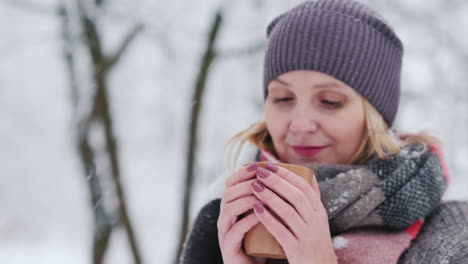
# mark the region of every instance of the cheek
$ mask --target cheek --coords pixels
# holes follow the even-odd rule
[[[267,107],[265,109],[265,121],[269,132],[274,141],[276,141],[276,142],[285,136],[288,124],[288,121],[286,117],[280,113],[275,112]]]
[[[361,123],[356,123],[356,125],[352,125],[350,126],[346,136],[345,135],[348,144],[347,144],[350,149],[351,152],[357,151],[357,149],[361,142],[364,132],[364,126],[363,122]]]
[[[340,136],[342,142],[346,147],[346,152],[350,153],[354,153],[360,145],[365,129],[365,124],[364,113],[358,110],[357,113],[354,113],[343,120],[343,125],[340,127],[342,128]]]
[[[326,130],[329,137],[331,137],[338,148],[337,147],[337,152],[343,155],[348,155],[355,152],[359,146],[361,142],[365,129],[365,122],[364,113],[362,109],[358,109],[354,111],[350,111],[345,115],[334,118],[330,122],[326,122]]]

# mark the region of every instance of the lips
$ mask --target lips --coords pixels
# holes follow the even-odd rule
[[[317,155],[318,154],[323,150],[327,148],[329,146],[292,146],[293,150],[300,156],[308,157]]]

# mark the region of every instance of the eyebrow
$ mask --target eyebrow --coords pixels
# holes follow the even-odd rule
[[[336,82],[327,82],[325,83],[320,83],[313,86],[316,88],[326,88],[337,87],[341,87],[343,86]],[[272,81],[280,83],[287,86],[291,85],[287,82],[283,80],[278,77]]]

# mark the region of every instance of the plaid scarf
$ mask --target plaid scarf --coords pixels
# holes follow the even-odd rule
[[[319,185],[322,202],[328,214],[330,230],[332,235],[335,250],[339,263],[396,263],[403,252],[409,247],[411,242],[417,235],[424,221],[424,217],[430,214],[438,205],[447,186],[449,178],[448,170],[440,150],[431,144],[425,152],[422,145],[405,145],[399,154],[358,166],[344,165],[316,165],[311,167],[315,172]],[[282,162],[264,149],[260,149],[256,158],[257,161],[274,162]],[[267,263],[275,263],[273,260]]]

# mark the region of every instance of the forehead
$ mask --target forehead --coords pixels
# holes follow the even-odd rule
[[[308,71],[300,70],[302,71],[295,71],[289,72],[282,74],[275,79],[271,81],[267,88],[271,91],[283,88],[287,88],[295,90],[301,87],[307,88],[324,89],[341,91],[345,92],[351,90],[350,92],[354,91],[352,88],[343,82],[331,76],[324,73],[313,71],[306,70]]]

